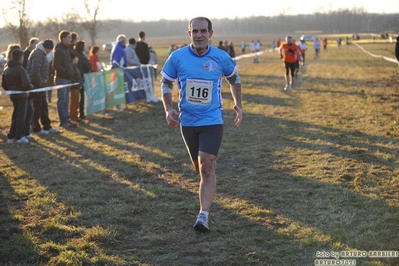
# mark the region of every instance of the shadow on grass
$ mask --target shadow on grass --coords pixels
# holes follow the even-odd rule
[[[1,189],[0,206],[0,262],[6,265],[16,261],[20,261],[23,256],[24,262],[32,265],[36,262],[35,257],[35,251],[34,246],[30,239],[26,235],[18,220],[15,216],[15,210],[24,208],[28,199],[28,195],[23,195],[16,192],[3,173],[0,173],[0,187]],[[11,166],[2,164],[2,169],[11,168]],[[20,178],[25,178],[28,176],[24,176]],[[17,180],[13,180],[13,182],[17,182]]]
[[[390,143],[390,139],[359,134],[351,138],[352,132],[286,120],[247,114],[241,129],[233,129],[234,112],[226,110],[225,136],[217,164],[218,187],[216,199],[211,212],[211,234],[197,234],[192,228],[198,208],[197,197],[198,176],[192,169],[178,130],[168,128],[164,120],[163,110],[161,105],[152,106],[144,104],[142,113],[129,109],[124,112],[115,112],[115,120],[106,120],[96,117],[74,131],[44,137],[26,147],[31,151],[16,157],[12,146],[4,147],[4,151],[17,167],[28,173],[30,179],[35,180],[57,199],[54,209],[64,205],[76,214],[63,219],[51,230],[45,228],[45,218],[31,229],[38,243],[51,241],[67,248],[73,242],[92,243],[86,240],[87,230],[97,227],[101,230],[110,229],[116,236],[97,240],[92,249],[103,256],[104,264],[199,265],[206,261],[213,265],[312,265],[316,252],[322,250],[391,250],[397,248],[399,242],[391,237],[397,230],[399,214],[397,208],[391,207],[383,201],[355,193],[342,184],[336,184],[296,175],[294,169],[305,166],[291,165],[293,154],[284,154],[285,148],[304,149],[311,153],[328,153],[336,157],[357,159],[365,163],[372,162],[391,169],[392,162],[369,154],[349,153],[338,146],[298,141],[298,137],[312,140],[319,139],[337,144],[344,144],[373,151],[382,148],[365,142],[371,138],[377,143]],[[52,258],[42,253],[35,256],[39,262],[46,263]],[[22,255],[12,263],[29,263]],[[64,228],[80,228],[77,232],[63,233]],[[75,253],[86,252],[83,248],[75,247]],[[8,183],[7,190],[12,194],[12,187]],[[387,147],[383,152],[396,152]],[[97,255],[87,252],[89,259]],[[31,245],[31,252],[39,247]],[[21,237],[23,232],[15,232]],[[11,261],[6,256],[3,261]]]

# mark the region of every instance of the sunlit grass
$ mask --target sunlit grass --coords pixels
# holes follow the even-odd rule
[[[76,129],[64,130],[59,134],[40,136],[27,145],[5,144],[12,109],[8,99],[1,97],[0,126],[0,185],[1,189],[0,234],[0,263],[9,265],[313,265],[317,251],[372,250],[398,250],[399,201],[398,116],[397,66],[382,59],[374,59],[353,45],[344,46],[339,50],[332,45],[317,58],[313,58],[313,49],[309,48],[306,66],[301,67],[296,90],[284,91],[284,67],[277,53],[264,52],[258,65],[250,58],[237,61],[243,86],[244,121],[238,130],[232,125],[235,115],[228,85],[224,83],[223,92],[225,107],[225,136],[216,165],[217,191],[210,215],[211,233],[198,235],[192,228],[199,206],[197,193],[199,178],[192,166],[178,129],[168,128],[161,103],[138,103],[129,105],[126,111],[110,110],[111,116],[93,114]],[[397,265],[398,259],[365,259],[357,259],[358,265]],[[374,54],[392,49],[392,44],[364,44]],[[55,127],[58,121],[54,100],[50,105],[50,113]],[[158,82],[155,94],[160,95]],[[165,61],[166,54],[159,56]]]

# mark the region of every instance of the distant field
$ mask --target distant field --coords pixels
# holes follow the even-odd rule
[[[399,250],[399,69],[397,64],[367,55],[354,45],[343,45],[340,50],[333,43],[317,59],[309,46],[306,64],[300,68],[296,90],[284,91],[283,64],[276,52],[264,52],[256,65],[251,57],[237,61],[242,82],[244,119],[241,127],[236,129],[233,124],[234,115],[232,99],[226,81],[222,87],[225,101],[225,133],[216,168],[217,192],[210,216],[211,232],[199,235],[192,228],[198,208],[198,176],[192,168],[178,129],[169,128],[165,121],[162,104],[141,102],[129,105],[126,111],[110,110],[110,117],[100,113],[92,115],[76,129],[64,130],[60,134],[40,136],[27,145],[8,145],[6,140],[12,109],[7,96],[0,96],[0,151],[0,264],[5,265],[296,265],[314,265],[318,259],[334,259],[335,255],[357,265],[378,266],[399,265],[399,257],[384,258],[383,254],[397,255]],[[392,57],[395,43],[369,43],[362,46],[370,52]],[[161,67],[167,56],[169,40],[156,45]],[[58,123],[55,100],[50,105],[50,114],[55,127]],[[240,54],[239,39],[230,38],[237,44],[236,53]],[[261,49],[269,49],[269,38]],[[104,62],[110,53],[101,52]],[[160,96],[158,80],[154,91]],[[370,251],[392,251],[388,253],[374,253]]]

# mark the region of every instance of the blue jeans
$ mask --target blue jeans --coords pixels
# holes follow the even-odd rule
[[[64,126],[69,124],[70,122],[69,109],[69,105],[70,87],[65,87],[58,90],[57,91],[58,100],[57,103],[57,108],[60,122],[60,126]],[[71,84],[71,81],[66,79],[55,77],[55,85],[60,85]]]

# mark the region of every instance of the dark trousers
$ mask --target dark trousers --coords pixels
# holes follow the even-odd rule
[[[82,120],[85,116],[84,107],[84,86],[81,86],[80,90],[80,94],[79,111],[79,116]]]
[[[34,110],[32,122],[32,128],[33,132],[40,132],[42,128],[41,125],[42,125],[44,130],[48,130],[51,129],[51,120],[49,119],[48,110],[48,105],[46,97],[46,91],[42,91],[44,92],[40,92],[34,93],[33,100],[33,106]],[[39,122],[40,119],[40,124]]]
[[[22,99],[13,99],[12,101],[14,109],[13,110],[10,129],[8,134],[7,137],[9,139],[13,139],[18,140],[22,137],[26,135],[25,130],[26,121],[27,116],[28,102],[29,102],[28,98],[24,98]]]
[[[32,102],[29,99],[28,101],[26,113],[25,121],[24,125],[23,136],[26,136],[30,134],[30,129],[33,116],[34,110]]]

